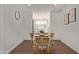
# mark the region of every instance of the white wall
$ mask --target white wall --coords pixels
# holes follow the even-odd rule
[[[21,10],[22,12],[22,18],[23,24],[22,22],[23,26],[22,28],[24,28],[22,30],[24,34],[24,39],[27,40],[31,40],[30,33],[32,33],[32,12],[31,11]]]
[[[5,51],[3,53],[9,53],[12,50],[19,44],[24,40],[27,38],[27,39],[29,39],[28,37],[31,37],[29,36],[29,32],[31,32],[31,13],[28,13],[28,11],[25,12],[22,10],[25,9],[25,5],[3,5],[3,15],[4,17],[3,17],[3,20],[4,20],[4,28],[3,29],[4,29],[4,37],[3,37],[3,48],[4,48],[3,50]],[[16,10],[19,10],[20,11],[20,20],[18,21],[15,19],[15,15],[14,15],[15,13],[14,13]],[[28,36],[27,35],[28,35]],[[27,36],[27,37],[26,36]],[[25,38],[26,37],[26,38]]]
[[[3,12],[2,7],[4,6],[0,5],[0,53],[3,53]]]
[[[62,25],[61,21],[60,21],[62,17],[61,18],[61,13],[57,12],[49,12],[51,13],[50,16],[50,21],[51,27],[50,25],[51,29],[51,32],[55,33],[54,34],[53,40],[54,38],[54,40],[58,40],[62,39],[62,36],[60,35],[62,30]]]
[[[79,5],[66,5],[66,6],[61,12],[57,13],[55,13],[53,17],[55,17],[51,19],[53,19],[53,24],[52,29],[53,27],[52,31],[56,34],[58,35],[55,35],[55,38],[62,40],[63,42],[73,49],[79,53],[79,45],[78,47],[79,43]],[[71,10],[72,8],[76,8],[77,10],[76,11],[76,15],[77,19],[76,17],[76,21],[77,22],[71,23],[68,25],[64,25],[64,14],[69,12],[70,8]]]
[[[63,26],[64,28],[63,28],[63,33],[62,36],[63,36],[63,39],[61,40],[67,44],[68,45],[79,53],[79,46],[78,45],[79,45],[79,5],[68,5],[68,6],[66,6],[66,8],[64,8],[64,10],[63,10],[63,14],[66,13],[69,11],[69,9],[71,9],[71,8],[76,8],[76,22],[73,23],[71,23],[69,25],[65,25]],[[63,35],[64,34],[64,35]]]

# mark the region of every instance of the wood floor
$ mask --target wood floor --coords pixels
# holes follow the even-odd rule
[[[59,40],[53,40],[52,42],[54,50],[53,49],[52,54],[77,54],[77,52],[76,52],[69,47]],[[32,44],[31,40],[24,40],[21,44],[11,51],[10,54],[33,54],[32,48]]]

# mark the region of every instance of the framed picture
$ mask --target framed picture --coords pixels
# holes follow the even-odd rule
[[[69,13],[69,23],[74,22],[76,22],[76,8],[74,8],[70,10]]]
[[[20,12],[19,11],[15,11],[15,19],[18,20],[20,19]]]
[[[64,15],[64,23],[65,25],[69,24],[69,13],[68,13]]]

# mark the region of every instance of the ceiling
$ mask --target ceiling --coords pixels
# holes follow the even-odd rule
[[[57,5],[51,4],[34,4],[28,5],[29,4],[25,5],[26,8],[25,9],[30,11],[34,11],[45,10],[49,10],[54,12],[58,12],[62,10],[66,5],[64,4],[55,4]]]

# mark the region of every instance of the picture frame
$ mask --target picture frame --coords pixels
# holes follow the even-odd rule
[[[64,15],[64,24],[67,25],[69,24],[69,13],[68,13]]]
[[[69,23],[76,22],[76,8],[72,8],[69,12]]]
[[[18,20],[20,19],[20,12],[19,11],[15,11],[15,19]]]

